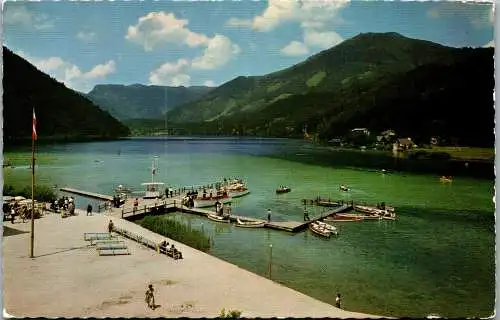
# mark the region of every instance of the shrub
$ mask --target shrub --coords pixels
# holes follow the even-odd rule
[[[241,317],[242,312],[238,310],[229,310],[226,312],[224,308],[220,310],[219,318],[234,319],[236,319]]]
[[[50,202],[56,199],[56,195],[52,188],[44,185],[35,185],[35,200],[39,201]],[[30,199],[32,195],[32,191],[31,186],[23,186],[25,187],[17,186],[15,187],[11,185],[4,185],[3,194],[13,196],[22,196],[28,199]]]
[[[196,249],[206,252],[210,249],[210,242],[209,237],[205,235],[202,231],[192,229],[191,227],[174,220],[165,218],[160,216],[146,216],[140,223],[141,226],[149,230],[185,244]]]

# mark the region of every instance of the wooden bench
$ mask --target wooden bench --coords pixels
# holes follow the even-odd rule
[[[126,249],[128,248],[124,241],[116,243],[101,243],[96,245],[96,249],[98,250],[117,249]]]
[[[109,233],[84,233],[84,240],[87,241],[91,241],[91,244],[93,241],[100,240],[109,240],[113,238],[113,236]]]
[[[109,248],[105,249],[97,250],[99,255],[100,256],[119,255],[130,255],[129,249],[127,248]]]

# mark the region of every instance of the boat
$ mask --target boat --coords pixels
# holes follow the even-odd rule
[[[194,199],[194,206],[197,208],[209,207],[213,206],[214,207],[217,202],[224,204],[231,202],[232,198],[227,192],[223,192],[219,191],[217,192],[213,192],[217,195],[213,196],[207,196],[207,194],[204,194],[200,197],[196,196]]]
[[[122,185],[118,185],[115,189],[115,193],[119,194],[124,193],[131,193],[134,191],[130,188]]]
[[[276,194],[280,194],[287,193],[291,192],[291,188],[287,187],[281,187],[276,189]]]
[[[325,220],[329,221],[338,222],[345,222],[362,221],[364,217],[360,216],[347,216],[335,214],[335,215],[330,216],[325,218]]]
[[[316,205],[326,207],[336,207],[340,206],[340,203],[331,201],[322,200],[318,200],[317,202],[316,200]]]
[[[350,190],[346,185],[341,185],[339,189],[342,191],[346,192]]]
[[[356,218],[360,218],[363,220],[381,220],[382,218],[382,216],[381,215],[369,214],[364,214],[346,213],[338,213],[334,216],[339,217]]]
[[[242,180],[238,179],[239,180],[234,180],[230,183],[227,185],[226,189],[232,198],[236,198],[244,196],[250,193],[249,189],[245,185]]]
[[[151,182],[147,182],[140,184],[146,188],[143,198],[147,199],[150,198],[160,198],[165,184],[161,182],[155,182],[154,179],[155,174],[156,176],[158,164],[157,166],[158,157],[156,155],[153,159],[151,170],[152,175],[152,179]]]
[[[338,235],[338,231],[336,227],[327,223],[320,221],[316,221],[315,223],[321,227],[323,227],[328,230],[333,234]]]
[[[239,218],[237,218],[236,221],[236,226],[240,227],[253,228],[260,228],[265,226],[266,222],[264,221],[243,221]]]
[[[356,211],[369,214],[372,215],[384,215],[387,211],[382,209],[374,208],[376,207],[367,206],[355,205],[354,208]]]
[[[213,221],[220,222],[225,222],[229,221],[229,217],[227,216],[219,216],[215,214],[209,213],[207,213],[207,218]]]
[[[326,238],[330,238],[332,233],[331,231],[320,225],[313,222],[309,224],[309,229],[315,234]]]
[[[440,178],[440,182],[445,183],[451,183],[453,180],[451,176],[443,176]]]

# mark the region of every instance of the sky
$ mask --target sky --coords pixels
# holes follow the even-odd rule
[[[291,66],[321,51],[334,46],[360,33],[371,32],[397,32],[407,37],[427,40],[454,47],[476,47],[493,46],[494,30],[492,3],[355,1],[339,0],[301,0],[179,1],[165,1],[66,2],[8,2],[3,3],[3,35],[4,45],[68,87],[87,93],[97,84],[135,84],[181,86],[207,85],[218,86],[238,76],[262,75]]]

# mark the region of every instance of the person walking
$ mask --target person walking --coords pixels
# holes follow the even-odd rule
[[[145,300],[149,308],[153,309],[154,311],[155,307],[154,290],[152,284],[149,284],[148,289],[145,294]]]
[[[110,233],[112,232],[114,228],[114,224],[112,220],[111,219],[108,225],[108,233],[112,234]]]
[[[337,294],[337,296],[335,302],[335,307],[340,308],[341,308],[341,298],[340,294]]]
[[[89,203],[87,207],[87,216],[92,215],[92,205]]]

